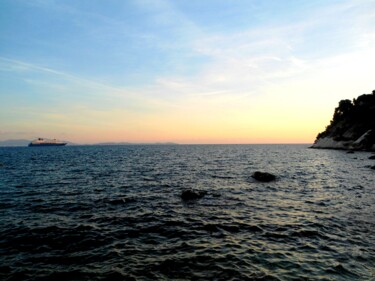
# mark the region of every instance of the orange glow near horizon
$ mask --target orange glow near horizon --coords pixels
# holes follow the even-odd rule
[[[14,1],[3,2],[4,24],[0,65],[0,140],[31,139],[38,137],[55,138],[80,144],[104,142],[124,142],[139,143],[172,142],[184,144],[215,143],[313,143],[317,135],[329,124],[335,108],[341,99],[352,99],[375,89],[374,73],[369,66],[375,65],[375,42],[373,0],[358,1],[317,1],[313,4],[284,2],[282,12],[279,4],[264,5],[253,1],[244,1],[230,6],[233,12],[224,12],[224,17],[216,17],[228,8],[226,1],[156,1],[151,5],[142,1],[96,1],[90,7],[90,13],[85,12],[86,1],[65,1],[64,8],[55,1],[38,1],[37,5]],[[57,23],[50,22],[51,15],[62,20]],[[206,13],[197,15],[203,4]],[[61,41],[71,48],[61,49]],[[36,26],[43,26],[46,32],[41,32]],[[252,11],[253,17],[242,11]],[[26,20],[35,24],[25,25]]]
[[[166,142],[172,142],[182,144],[242,144],[265,143],[311,143],[315,140],[316,134],[320,132],[323,128],[314,128],[305,125],[288,127],[287,124],[277,124],[272,125],[264,123],[259,125],[249,124],[224,124],[206,123],[202,121],[202,123],[174,120],[159,126],[151,121],[147,126],[139,124],[131,128],[121,127],[121,123],[113,127],[103,128],[75,128],[75,132],[61,137],[73,142],[90,144],[100,142],[120,142],[143,143]]]

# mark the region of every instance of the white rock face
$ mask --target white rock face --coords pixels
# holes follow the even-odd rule
[[[336,141],[332,139],[334,138],[328,137],[324,137],[326,138],[321,138],[316,141],[313,145],[312,148],[322,148],[339,149],[348,149],[350,142],[340,141]]]
[[[338,149],[349,149],[360,150],[365,149],[364,144],[367,140],[370,135],[371,131],[372,130],[369,130],[366,132],[356,140],[346,141],[336,141],[331,137],[326,137],[318,139],[312,146],[312,148],[317,148]],[[370,150],[375,151],[375,143],[370,149]]]
[[[369,130],[365,133],[354,142],[353,144],[359,144],[365,140],[366,140],[367,136],[368,137],[372,130]]]

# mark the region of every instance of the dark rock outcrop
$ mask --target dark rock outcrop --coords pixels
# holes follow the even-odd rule
[[[371,160],[375,160],[375,155],[373,155],[368,158]]]
[[[262,172],[256,171],[258,172],[253,173],[252,178],[256,179],[257,181],[266,182],[270,182],[275,180],[276,178],[276,176],[272,174],[266,172]]]
[[[194,200],[199,199],[203,197],[207,194],[207,191],[199,191],[188,189],[190,190],[184,190],[181,194],[181,198],[185,201],[190,200]]]
[[[319,133],[312,148],[326,148],[341,149],[360,150],[375,151],[375,90],[370,94],[365,94],[360,96],[352,101],[348,100],[343,100],[339,102],[339,106],[335,109],[333,117],[330,124],[326,128],[324,132]]]

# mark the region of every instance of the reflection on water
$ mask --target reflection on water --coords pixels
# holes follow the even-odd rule
[[[301,145],[213,145],[181,146],[120,146],[96,147],[0,148],[0,279],[9,280],[154,280],[158,279],[203,280],[369,280],[375,279],[375,220],[373,216],[375,203],[375,172],[369,168],[374,162],[368,159],[369,153],[347,154],[341,151],[313,150]],[[266,171],[279,175],[276,182],[260,183],[249,177],[256,170]],[[208,191],[202,199],[184,202],[179,195],[187,188]]]

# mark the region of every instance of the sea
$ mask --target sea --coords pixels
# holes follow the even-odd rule
[[[369,152],[348,153],[344,151],[311,149],[306,145],[125,145],[121,146],[88,146],[0,148],[0,280],[250,280],[375,280],[375,170],[371,169],[375,164]],[[251,175],[258,170],[276,175],[276,180],[268,183],[255,181]],[[203,191],[207,192],[203,198],[192,200],[182,200],[181,195],[184,190]]]

